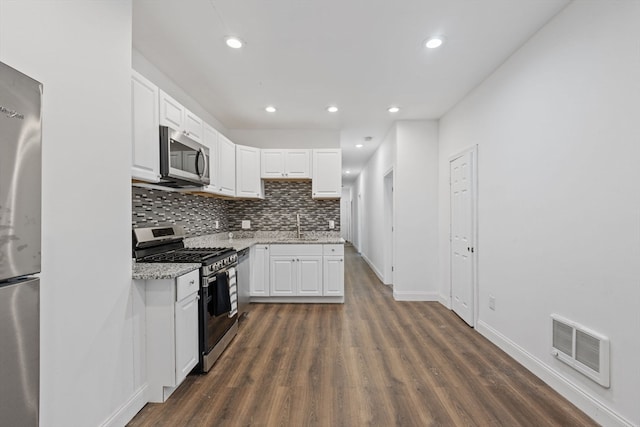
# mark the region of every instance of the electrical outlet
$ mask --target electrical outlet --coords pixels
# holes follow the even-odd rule
[[[489,297],[489,307],[490,309],[495,311],[495,296],[494,296],[490,294]]]
[[[335,228],[335,224],[333,220],[329,220],[329,229],[333,229]]]
[[[250,220],[242,220],[242,226],[241,224],[242,229],[250,229],[251,227]]]
[[[217,220],[215,221],[214,222],[214,228],[217,229],[219,228],[219,221]]]

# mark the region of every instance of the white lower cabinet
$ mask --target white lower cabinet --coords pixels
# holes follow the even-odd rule
[[[322,296],[322,245],[308,245],[287,244],[283,245],[271,245],[270,264],[270,296]]]
[[[344,245],[324,245],[323,268],[323,296],[344,296]]]
[[[250,297],[267,297],[270,295],[269,280],[270,275],[269,270],[270,265],[269,254],[269,245],[265,244],[257,244],[250,248],[250,261],[251,270],[250,293]]]
[[[198,363],[198,305],[199,271],[196,270],[174,279],[168,279],[146,280],[145,287],[146,341],[146,356],[148,391],[148,401],[153,402],[164,402],[180,384]]]

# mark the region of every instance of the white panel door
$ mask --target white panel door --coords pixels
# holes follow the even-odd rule
[[[295,257],[293,256],[284,255],[280,256],[270,256],[270,296],[292,296],[296,295],[296,291],[297,273]]]
[[[342,255],[336,255],[332,256],[324,256],[323,275],[323,296],[344,296],[344,263]]]
[[[469,326],[474,326],[474,261],[475,251],[473,237],[474,214],[473,181],[474,177],[473,162],[474,151],[470,151],[450,161],[451,234],[451,286],[452,308]]]
[[[285,175],[289,178],[311,178],[311,150],[299,149],[301,150],[285,150]]]
[[[132,78],[131,82],[132,96],[132,177],[151,182],[158,182],[160,177],[159,168],[159,115],[158,111],[159,99],[159,88],[139,74],[132,70]]]
[[[322,296],[323,292],[322,274],[323,272],[323,256],[298,256],[296,260],[299,281],[298,286],[297,295],[302,296]]]
[[[250,296],[257,296],[261,297],[270,295],[269,282],[269,246],[260,244],[251,247],[250,251],[251,269]]]
[[[236,190],[236,165],[235,154],[236,156],[235,144],[223,135],[218,133],[218,190],[220,194],[231,196],[235,196]]]
[[[196,365],[198,362],[198,313],[197,294],[195,293],[180,301],[176,302],[175,309],[175,338],[176,348],[175,365],[176,384],[179,384]]]

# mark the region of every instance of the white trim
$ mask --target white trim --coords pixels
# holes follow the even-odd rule
[[[438,294],[438,302],[444,306],[448,309],[451,310],[452,306],[451,305],[451,298],[442,294]]]
[[[614,427],[634,427],[633,423],[614,411],[605,404],[588,394],[575,384],[548,365],[545,364],[514,342],[484,322],[479,320],[476,328],[478,332],[509,355],[560,394],[601,425]]]
[[[316,297],[298,296],[284,297],[280,296],[276,297],[253,297],[254,296],[250,297],[250,303],[308,303],[321,304],[323,303],[340,304],[344,303],[345,297],[343,296],[314,296]]]
[[[380,281],[380,282],[384,283],[383,276],[379,269],[374,265],[364,253],[361,253],[361,258],[365,261],[375,274]]]
[[[424,301],[437,302],[440,300],[439,296],[437,292],[408,291],[398,291],[394,289],[393,296],[396,301]]]
[[[383,195],[384,209],[383,220],[384,224],[383,239],[384,248],[383,276],[382,283],[389,285],[393,285],[394,279],[394,270],[396,249],[395,234],[395,194],[394,190],[395,180],[395,175],[394,168],[390,167],[382,176],[383,184]],[[391,199],[390,207],[387,205],[388,195]],[[388,188],[389,180],[390,180],[391,189]],[[388,191],[391,192],[390,196]]]
[[[101,427],[118,427],[123,426],[133,419],[136,414],[145,406],[148,401],[147,398],[147,394],[148,384],[144,384],[132,395],[126,403],[125,403],[115,412],[101,424]]]
[[[471,152],[472,184],[471,190],[472,192],[472,215],[473,219],[471,235],[474,251],[472,254],[472,264],[473,322],[472,327],[476,327],[479,320],[479,291],[478,268],[479,239],[478,238],[478,149],[477,143],[449,157],[449,200],[451,206],[451,170],[450,165],[454,160]],[[450,206],[449,213],[449,238],[448,242],[449,262],[449,302],[448,306],[452,309],[452,285],[451,281],[453,276],[451,272],[452,265],[451,246],[451,217],[452,211]]]

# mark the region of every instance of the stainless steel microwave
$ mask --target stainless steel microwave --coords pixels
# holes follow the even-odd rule
[[[188,187],[201,187],[210,184],[209,158],[209,148],[193,140],[182,132],[170,128],[166,126],[160,126],[160,168],[161,180],[160,184],[171,187],[179,188]]]

